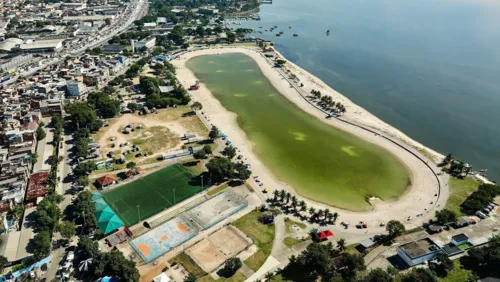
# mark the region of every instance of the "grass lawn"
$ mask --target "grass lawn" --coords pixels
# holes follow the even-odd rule
[[[163,210],[184,200],[201,191],[201,185],[191,181],[194,175],[191,170],[180,164],[176,164],[157,171],[112,190],[103,193],[104,198],[126,224],[127,226],[131,226],[139,221],[139,217],[143,220]]]
[[[286,216],[284,220],[286,227],[287,233],[294,233],[293,226],[296,225],[301,229],[305,229],[307,225],[301,222],[295,221],[287,217]]]
[[[461,265],[459,260],[455,260],[454,263],[454,269],[450,272],[449,272],[447,276],[443,278],[438,278],[439,282],[467,282],[469,273],[473,273],[470,271],[462,268],[462,265]]]
[[[246,280],[247,278],[243,272],[239,270],[234,274],[234,275],[228,278],[220,278],[217,280],[215,281],[237,282],[242,282]]]
[[[185,268],[187,272],[192,273],[197,277],[202,277],[206,275],[206,273],[189,257],[186,253],[182,252],[182,253],[168,261],[171,265],[174,262],[181,265]]]
[[[469,195],[473,192],[477,190],[478,186],[480,183],[475,180],[471,178],[460,179],[450,176],[449,187],[450,191],[450,195],[447,201],[445,208],[454,211],[458,215],[465,215],[460,211],[460,206],[467,197]]]
[[[253,255],[243,262],[252,270],[257,271],[264,263],[269,256],[271,252],[275,235],[275,225],[267,225],[261,224],[257,219],[263,214],[258,211],[254,211],[246,215],[233,222],[233,225],[242,231],[246,234],[251,238],[258,248],[258,251]]]
[[[291,247],[299,243],[309,240],[309,238],[303,239],[299,239],[291,237],[285,237],[283,241],[286,246]]]
[[[153,126],[142,130],[138,131],[131,143],[135,145],[140,147],[141,151],[142,152],[158,153],[162,148],[163,150],[170,149],[175,147],[181,142],[178,136],[167,128],[162,126]]]
[[[238,124],[246,134],[260,160],[272,171],[276,178],[290,185],[300,194],[310,199],[330,205],[350,210],[361,211],[368,210],[372,208],[365,198],[373,196],[385,200],[394,200],[404,193],[412,181],[407,168],[398,158],[382,148],[344,131],[334,128],[303,111],[276,90],[251,57],[243,54],[222,54],[218,55],[198,56],[188,61],[187,65],[200,81],[204,83],[227,110],[236,113]]]
[[[354,244],[347,245],[346,248],[347,248],[346,251],[352,254],[357,254],[361,253],[355,248],[360,245],[358,243],[354,243]]]
[[[215,195],[221,192],[226,189],[229,185],[226,183],[224,184],[223,184],[218,187],[211,190],[206,193],[210,196],[211,196]]]

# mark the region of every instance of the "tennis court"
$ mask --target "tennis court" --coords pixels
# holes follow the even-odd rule
[[[184,200],[201,191],[202,187],[195,183],[190,183],[194,175],[190,170],[179,164],[176,164],[165,168],[117,188],[104,193],[103,196],[106,201],[120,217],[128,227],[142,220],[144,220],[169,207]]]

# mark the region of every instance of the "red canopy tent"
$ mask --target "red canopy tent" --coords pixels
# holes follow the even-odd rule
[[[316,233],[316,237],[317,236],[319,240],[327,240],[327,238],[334,235],[330,230],[323,230],[325,231],[320,231]]]

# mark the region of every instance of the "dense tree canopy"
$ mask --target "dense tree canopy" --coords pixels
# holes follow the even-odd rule
[[[96,278],[107,276],[111,276],[121,282],[134,282],[139,281],[140,276],[138,271],[135,266],[135,263],[125,258],[120,251],[110,251],[112,252],[99,253],[94,259],[92,265],[92,272]]]

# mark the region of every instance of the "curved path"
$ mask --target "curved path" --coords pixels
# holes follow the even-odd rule
[[[318,208],[327,208],[340,214],[339,221],[350,222],[351,228],[345,230],[339,226],[330,226],[350,242],[356,242],[367,238],[371,234],[379,234],[385,230],[379,225],[393,219],[403,222],[410,228],[416,227],[429,220],[434,214],[436,209],[443,207],[448,197],[447,186],[441,187],[441,183],[445,183],[446,179],[442,179],[434,172],[440,170],[415,149],[372,128],[344,118],[338,119],[325,119],[325,114],[308,101],[303,95],[313,89],[322,88],[323,93],[324,86],[317,83],[320,79],[299,76],[304,88],[295,88],[279,70],[274,67],[259,51],[242,48],[221,48],[194,51],[182,54],[173,63],[177,68],[177,77],[186,88],[193,84],[197,78],[185,65],[186,61],[196,56],[202,55],[228,53],[243,53],[251,57],[256,61],[263,72],[279,92],[306,112],[335,127],[355,135],[381,147],[392,153],[404,163],[412,174],[412,184],[410,189],[397,200],[390,202],[377,201],[374,205],[372,210],[363,212],[355,212],[334,208],[309,200],[305,199],[309,206],[314,206]],[[277,179],[273,175],[260,161],[252,151],[252,145],[237,123],[235,114],[227,111],[202,83],[199,90],[193,92],[194,99],[200,101],[204,106],[203,110],[207,118],[229,136],[240,152],[252,166],[252,170],[270,189],[286,189],[293,192],[293,188]],[[363,110],[344,97],[342,103],[349,109]],[[370,225],[368,229],[356,230],[354,225],[360,221],[365,221]]]

